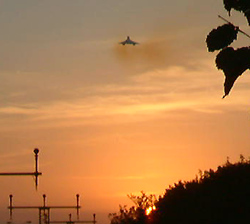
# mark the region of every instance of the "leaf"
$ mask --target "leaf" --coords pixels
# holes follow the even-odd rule
[[[250,69],[250,47],[245,47],[235,50],[231,47],[228,47],[219,52],[219,53],[216,58],[216,64],[217,68],[223,70],[225,77],[224,87],[224,91],[225,95],[224,94],[223,98],[229,94],[237,78],[248,69]]]
[[[244,14],[244,15],[247,19],[249,26],[250,24],[250,1],[248,0],[223,0],[224,6],[224,7],[228,12],[230,17],[230,13],[232,9],[236,9],[235,10],[240,12]]]
[[[230,45],[233,41],[237,39],[237,35],[239,30],[239,27],[237,27],[230,23],[227,23],[212,30],[207,36],[206,40],[208,51],[213,52],[213,51],[222,49]]]
[[[250,9],[248,9],[244,11],[244,14],[247,19],[249,27],[250,25]]]
[[[225,0],[223,1],[224,5],[224,7],[229,13],[229,17],[230,15],[231,9],[234,9],[239,11],[240,10],[239,5],[239,0]]]

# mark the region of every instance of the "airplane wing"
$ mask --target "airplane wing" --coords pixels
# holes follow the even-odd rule
[[[128,42],[125,41],[123,41],[118,44],[120,44],[124,45]]]
[[[131,44],[135,45],[140,43],[132,41],[131,40]]]
[[[129,44],[133,45],[140,44],[138,42],[132,41],[132,40],[128,38],[128,39],[119,43],[120,44],[124,45]]]

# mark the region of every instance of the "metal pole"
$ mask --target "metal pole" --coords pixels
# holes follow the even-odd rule
[[[79,199],[80,195],[78,194],[76,194],[77,202],[77,220],[79,220],[79,207],[80,209],[79,203]]]
[[[50,224],[50,208],[48,208],[48,224]]]
[[[35,156],[35,171],[33,172],[4,172],[0,172],[0,176],[34,176],[35,178],[35,186],[37,190],[38,184],[38,176],[43,174],[40,172],[38,172],[38,155],[39,151],[36,147],[34,150]]]
[[[10,209],[10,220],[12,220],[12,200],[13,196],[11,193],[9,196],[9,203],[10,207],[9,205]]]
[[[46,216],[46,208],[45,210],[46,204],[46,194],[43,194],[43,218],[45,222],[46,223],[47,223]]]
[[[35,158],[35,174],[34,172],[35,178],[35,184],[37,190],[38,182],[38,174],[39,176],[38,169],[38,157],[39,149],[35,148],[34,150]]]
[[[46,207],[46,194],[43,194],[43,207]]]
[[[70,213],[69,215],[69,223],[71,224],[72,222],[71,216],[72,217]]]
[[[13,209],[38,209],[39,211],[39,224],[47,224],[54,223],[50,221],[50,210],[53,209],[77,209],[78,220],[79,222],[79,210],[81,207],[79,201],[79,194],[76,195],[77,199],[77,205],[75,206],[47,206],[46,203],[46,196],[47,195],[43,194],[43,205],[41,206],[13,206],[13,195],[9,195],[10,200],[9,204],[8,209],[10,209],[10,219],[12,219],[12,213]],[[70,222],[74,223],[73,221]]]

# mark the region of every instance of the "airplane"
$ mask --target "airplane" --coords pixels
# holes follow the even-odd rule
[[[136,44],[140,44],[139,43],[132,41],[128,35],[126,40],[119,43],[120,44],[125,45],[126,44],[130,44],[135,46]]]

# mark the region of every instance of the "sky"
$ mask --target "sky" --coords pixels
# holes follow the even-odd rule
[[[215,169],[229,158],[231,162],[238,161],[240,154],[248,158],[250,154],[249,136],[250,132],[249,108],[250,104],[250,86],[249,71],[245,72],[236,82],[229,96],[222,100],[224,77],[223,72],[217,69],[214,62],[217,52],[211,53],[207,51],[205,40],[208,33],[214,28],[225,23],[217,15],[225,17],[246,32],[250,33],[246,20],[242,15],[233,10],[231,18],[224,9],[222,1],[214,0],[207,1],[193,0],[129,0],[125,1],[109,0],[0,0],[0,142],[0,172],[32,172],[34,168],[34,147],[39,149],[39,169],[42,173],[37,192],[32,177],[1,177],[0,223],[6,223],[9,219],[8,207],[9,194],[13,194],[13,205],[42,205],[42,195],[46,193],[48,205],[76,205],[75,195],[80,194],[81,211],[80,220],[90,220],[95,212],[98,223],[109,224],[108,214],[119,210],[119,205],[132,204],[126,194],[140,195],[141,191],[151,194],[162,195],[167,187],[180,180],[191,180],[197,175],[199,170]],[[13,223],[38,222],[38,210],[14,210]],[[51,212],[51,220],[68,220],[68,214],[72,212],[72,219],[76,217],[75,210],[57,210]],[[245,35],[239,35],[234,47],[248,46],[249,40]],[[129,36],[140,45],[118,45]]]

